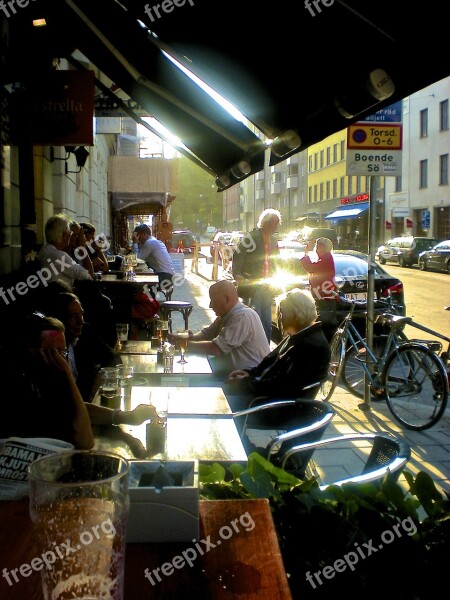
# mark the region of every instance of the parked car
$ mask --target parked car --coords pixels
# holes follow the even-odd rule
[[[367,254],[351,250],[334,250],[333,254],[336,272],[336,280],[340,293],[350,300],[367,300],[368,276],[368,269]],[[375,296],[374,309],[381,309],[386,306],[382,301],[390,296],[395,307],[399,314],[405,315],[406,313],[403,283],[400,279],[391,275],[379,264],[374,264],[374,272]],[[280,293],[285,289],[291,289],[295,287],[308,288],[309,276],[304,270],[299,259],[290,257],[278,257],[280,279],[283,283],[279,290],[275,288],[276,293]],[[355,323],[360,332],[365,336],[365,306],[355,306]],[[350,304],[336,299],[336,325],[341,322],[350,309]],[[275,306],[274,305],[273,315],[273,338],[276,342],[277,336],[276,328],[278,323]],[[282,338],[278,330],[278,340]],[[373,330],[378,334],[378,327]]]
[[[450,240],[444,240],[433,247],[432,249],[421,252],[418,258],[418,265],[420,270],[439,270],[450,274]]]
[[[196,241],[196,238],[193,233],[189,230],[177,230],[172,232],[172,248],[177,249],[179,245],[180,239],[183,245],[183,252],[186,254],[193,254]]]
[[[434,247],[440,240],[433,238],[409,236],[402,236],[393,238],[389,240],[383,245],[378,248],[376,255],[381,265],[383,265],[387,262],[397,263],[402,267],[406,267],[418,264],[418,258],[420,253]]]

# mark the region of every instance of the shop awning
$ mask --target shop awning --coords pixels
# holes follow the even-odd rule
[[[5,30],[2,40],[7,46],[2,62],[1,83],[16,89],[27,86],[27,78],[57,67],[57,58],[70,58],[79,50],[86,58],[85,64],[92,65],[113,82],[112,88],[121,90],[169,129],[207,171],[217,178],[222,190],[263,169],[266,163],[274,165],[381,109],[449,75],[450,62],[436,57],[445,57],[448,51],[448,26],[437,10],[424,10],[420,4],[408,5],[408,22],[402,10],[392,10],[392,0],[337,0],[327,5],[303,3],[293,0],[271,7],[270,19],[258,0],[204,0],[152,3],[136,0],[39,0],[17,10],[5,2],[6,9],[0,14]],[[317,44],[317,40],[326,40],[329,48],[342,48],[341,52],[330,53],[317,69],[317,60],[303,61],[301,67],[301,94],[293,93],[294,83],[292,60]],[[188,69],[233,104],[245,117],[244,122],[237,120],[213,97],[189,78],[184,69]],[[31,19],[46,17],[46,27],[33,27]],[[355,52],[355,39],[364,41],[367,52]],[[352,32],[348,44],[342,45],[342,29]],[[267,151],[264,136],[275,141]],[[390,94],[385,97],[386,81]]]
[[[334,220],[350,218],[354,218],[359,216],[369,208],[369,203],[362,203],[355,205],[347,205],[341,208],[326,216],[325,217],[326,220]]]

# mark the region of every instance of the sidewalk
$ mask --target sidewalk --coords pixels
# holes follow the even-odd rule
[[[422,432],[410,431],[402,428],[392,419],[386,404],[382,402],[372,403],[370,411],[366,412],[359,409],[360,400],[341,387],[337,387],[331,401],[336,414],[324,437],[330,437],[341,434],[386,432],[402,437],[411,447],[411,458],[406,469],[414,475],[423,470],[430,475],[439,489],[444,488],[450,492],[450,408],[448,407],[444,416],[436,426]],[[194,308],[189,319],[189,328],[195,331],[214,320],[215,314],[209,307],[208,291],[211,284],[212,264],[207,264],[205,258],[199,258],[199,274],[191,272],[191,260],[185,260],[185,282],[174,289],[173,300],[186,300],[192,303]],[[315,463],[325,482],[328,476],[335,479],[354,474],[361,465],[360,450],[345,454],[345,459],[336,450],[323,450],[315,453]],[[398,481],[406,486],[403,477]],[[222,273],[219,267],[219,279]]]

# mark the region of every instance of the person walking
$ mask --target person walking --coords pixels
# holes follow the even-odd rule
[[[271,340],[273,291],[265,280],[274,274],[275,269],[274,258],[278,253],[277,243],[273,236],[281,223],[281,214],[277,209],[268,208],[261,213],[255,229],[245,234],[232,256],[232,273],[237,282],[239,294],[248,301],[260,317],[268,342]]]

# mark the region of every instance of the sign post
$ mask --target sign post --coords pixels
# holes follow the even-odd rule
[[[347,176],[362,175],[370,176],[369,226],[368,237],[369,241],[366,339],[368,347],[373,349],[373,327],[375,284],[375,244],[376,212],[375,207],[377,184],[377,176],[401,176],[402,166],[402,102],[400,101],[367,117],[364,121],[358,122],[349,127],[347,133],[347,145],[346,172]],[[365,376],[365,386],[364,403],[359,405],[360,410],[370,411],[371,397],[370,381]],[[373,367],[367,352],[366,359],[366,366],[368,371],[372,373]]]

